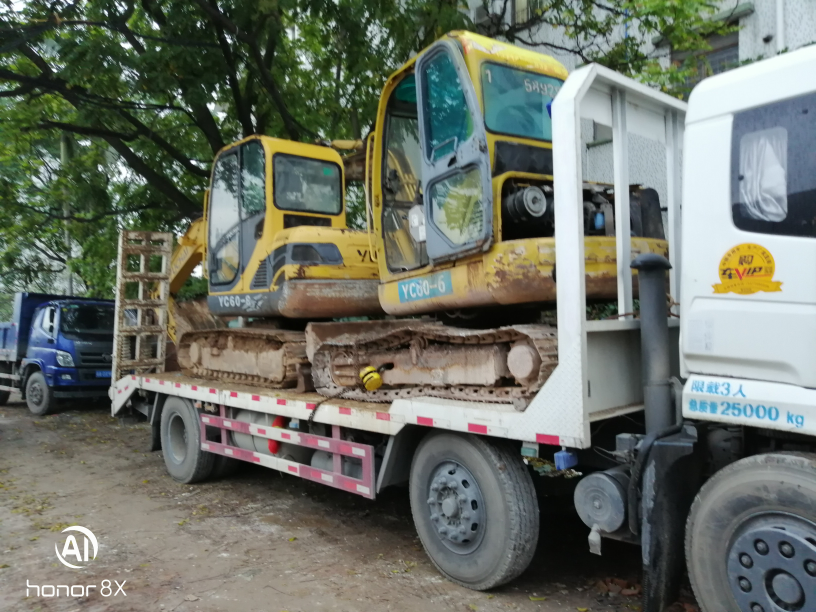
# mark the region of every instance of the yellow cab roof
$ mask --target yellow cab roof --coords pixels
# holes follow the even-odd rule
[[[568,71],[560,62],[550,56],[496,40],[464,30],[456,30],[443,35],[439,40],[449,39],[457,41],[461,45],[467,60],[474,55],[479,61],[490,60],[554,77],[563,80],[567,79]],[[406,62],[396,71],[389,76],[389,83],[409,69],[429,47],[426,47],[415,56]]]
[[[271,154],[282,153],[319,160],[333,162],[343,167],[342,158],[337,151],[328,146],[317,144],[299,142],[261,135],[253,135],[231,143],[220,150],[216,157],[227,151],[232,149],[251,140],[258,140],[263,142],[266,148]]]
[[[568,77],[568,70],[559,62],[550,56],[496,40],[466,31],[452,31],[445,36],[455,40],[461,44],[466,56],[473,54],[483,60],[492,60],[518,68],[530,70],[564,80]]]

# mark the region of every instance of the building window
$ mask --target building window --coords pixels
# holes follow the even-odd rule
[[[511,4],[513,11],[512,17],[514,25],[521,25],[533,20],[537,17],[541,15],[543,10],[544,0],[516,0]]]
[[[724,72],[738,66],[739,62],[739,32],[733,32],[728,34],[711,36],[707,40],[711,50],[695,53],[693,56],[695,60],[692,64],[696,71],[685,80],[689,91],[704,78]],[[692,53],[686,51],[672,51],[671,58],[672,63],[676,65],[684,64]]]

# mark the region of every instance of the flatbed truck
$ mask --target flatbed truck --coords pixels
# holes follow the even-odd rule
[[[539,507],[528,461],[552,460],[556,471],[571,469],[584,474],[573,490],[575,510],[589,528],[588,545],[599,554],[605,537],[642,546],[644,612],[662,612],[673,602],[686,570],[703,612],[816,611],[816,378],[813,349],[816,326],[816,52],[814,46],[707,79],[693,91],[688,105],[595,64],[571,73],[552,105],[556,226],[558,366],[528,406],[521,411],[508,404],[411,397],[384,404],[207,380],[161,371],[161,355],[115,356],[112,414],[143,413],[152,425],[154,449],[161,448],[171,477],[191,484],[247,461],[373,499],[384,487],[407,483],[417,532],[430,559],[445,577],[473,589],[489,589],[515,578],[529,565],[538,539]],[[582,195],[589,174],[584,124],[590,120],[613,128],[610,159],[615,191],[618,315],[604,320],[587,320]],[[630,263],[628,192],[632,160],[646,155],[660,159],[668,225],[669,260],[650,253]],[[123,284],[143,281],[120,265],[127,254],[169,253],[169,235],[125,232],[121,238],[117,311],[150,309],[159,324],[126,326],[118,313],[116,343],[143,342],[166,327],[167,277],[155,299],[126,300]],[[633,274],[639,285],[639,318],[634,318]]]

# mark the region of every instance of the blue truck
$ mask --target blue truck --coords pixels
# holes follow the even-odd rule
[[[36,415],[45,415],[52,411],[60,399],[107,397],[110,384],[115,313],[113,301],[87,298],[20,292],[14,296],[13,317],[12,322],[0,322],[0,407],[7,402],[12,390],[19,389],[27,403],[29,410]]]

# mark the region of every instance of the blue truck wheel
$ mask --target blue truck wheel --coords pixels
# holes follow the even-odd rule
[[[56,403],[53,395],[53,391],[48,385],[44,375],[40,370],[31,374],[27,380],[26,385],[26,399],[27,405],[31,413],[38,416],[48,415],[54,408]]]

